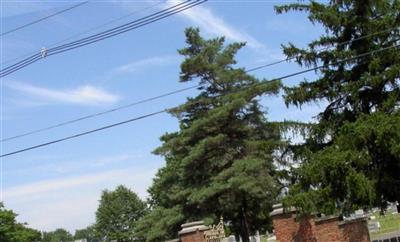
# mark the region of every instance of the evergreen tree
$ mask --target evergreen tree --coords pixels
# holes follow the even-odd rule
[[[308,213],[318,211],[326,213],[344,212],[349,213],[355,209],[376,206],[384,207],[389,202],[400,202],[400,155],[399,151],[400,137],[399,107],[400,93],[400,51],[398,47],[399,41],[400,13],[400,0],[332,0],[327,4],[312,1],[306,4],[300,3],[276,7],[278,13],[290,11],[305,11],[312,23],[322,25],[326,30],[324,35],[309,44],[308,49],[301,49],[290,43],[284,46],[284,52],[288,58],[295,58],[298,65],[308,67],[323,64],[331,64],[317,71],[318,77],[314,80],[302,81],[298,86],[284,88],[286,104],[300,106],[306,103],[324,101],[329,104],[318,117],[318,124],[312,126],[305,137],[305,143],[292,147],[293,159],[302,163],[299,169],[294,169],[295,183],[290,189],[290,193],[286,200],[287,205],[293,205]],[[341,60],[384,48],[395,47],[377,52],[337,64]]]
[[[234,56],[245,43],[224,44],[224,37],[207,40],[201,37],[198,29],[189,28],[185,31],[187,46],[178,52],[186,58],[181,65],[180,81],[185,82],[196,82],[200,84],[198,97],[188,99],[186,103],[171,111],[171,114],[178,118],[181,130],[173,133],[168,133],[161,137],[162,146],[155,150],[156,154],[165,156],[166,166],[158,171],[153,186],[149,189],[153,211],[142,220],[138,226],[138,234],[148,241],[160,241],[166,238],[174,238],[181,223],[202,219],[209,223],[218,221],[221,215],[237,236],[241,235],[242,241],[248,241],[250,233],[256,230],[266,231],[269,221],[268,215],[278,190],[273,153],[281,141],[278,126],[267,121],[258,100],[260,96],[277,94],[280,88],[280,81],[263,82],[246,73],[244,69],[233,67],[236,63]]]

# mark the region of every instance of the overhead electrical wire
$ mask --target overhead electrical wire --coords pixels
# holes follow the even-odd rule
[[[73,35],[48,45],[50,47],[48,48],[54,47],[67,41],[75,38],[101,28],[105,26],[109,25],[118,21],[137,14],[137,13],[146,11],[150,9],[152,9],[159,5],[164,4],[162,3],[164,2],[160,1],[156,3],[149,6],[129,13],[101,24],[90,28],[78,33],[74,34]],[[3,66],[7,63],[26,57],[28,57],[38,52],[39,51],[33,51],[26,54],[10,59],[7,60],[1,63],[1,66]]]
[[[68,11],[81,6],[88,3],[90,1],[85,1],[71,6],[59,11],[49,15],[36,20],[23,25],[7,31],[0,34],[0,36],[3,36],[14,32],[27,27],[35,24],[50,18]]]
[[[185,10],[207,1],[208,0],[196,0],[194,1],[189,0],[180,3],[142,18],[141,18],[99,33],[59,46],[48,49],[45,53],[45,57],[63,52],[72,49],[96,42],[100,40],[114,36],[137,28],[167,17]],[[43,52],[39,52],[23,60],[5,68],[0,71],[0,77],[5,76],[11,73],[35,62],[43,58]]]
[[[124,105],[114,108],[100,112],[88,115],[78,118],[63,122],[43,128],[38,129],[17,135],[1,139],[0,138],[0,142],[3,142],[23,137],[33,134],[39,133],[45,131],[63,126],[81,121],[102,115],[120,110],[151,101],[168,96],[186,91],[192,89],[199,87],[201,85],[197,85],[188,88],[180,89],[160,95]],[[260,69],[264,68],[284,62],[296,58],[294,57],[285,59],[275,62],[254,67],[246,70],[246,72],[251,72]],[[377,34],[383,33],[388,31],[388,29],[367,35],[354,39],[350,41],[340,42],[334,46],[340,46],[345,44],[349,44],[356,41],[370,37]],[[326,47],[317,51],[323,51],[332,47]],[[389,29],[391,30],[394,28]]]
[[[56,128],[74,123],[81,121],[99,116],[110,113],[129,108],[134,106],[152,101],[158,99],[169,96],[186,91],[196,88],[200,87],[200,85],[194,85],[196,86],[191,86],[186,88],[180,89],[170,92],[156,96],[148,98],[138,101],[134,102],[107,110],[84,116],[74,119],[63,122],[43,128],[24,133],[10,137],[6,138],[0,140],[0,142],[3,142],[19,138],[38,133]]]
[[[48,49],[44,49],[40,52],[35,54],[1,70],[0,71],[0,77],[4,77],[37,61],[44,58],[67,51],[87,45],[124,33],[163,19],[176,14],[203,3],[208,0],[188,0],[175,5],[147,16],[130,22],[93,35],[68,43]]]
[[[155,4],[145,8],[128,14],[105,23],[89,29],[52,44],[48,46],[53,47],[58,44],[62,43],[75,37],[82,35],[110,24],[120,20],[127,17],[131,16],[139,12],[147,10],[153,8],[158,5],[162,4],[162,2],[159,2]],[[362,36],[359,37],[348,41],[342,42],[336,45],[322,48],[316,51],[320,52],[321,51],[329,49],[333,47],[351,43],[359,40],[367,38],[372,36],[390,31],[397,28],[398,27],[393,27],[395,28],[391,28],[370,34]],[[3,65],[12,61],[20,59],[23,57],[26,57],[34,54],[38,54],[38,51],[34,51],[27,54],[8,60],[1,63]],[[296,58],[296,56],[292,57],[283,59],[278,61],[266,64],[265,67],[270,66],[271,66],[285,62]],[[254,71],[265,66],[260,66],[256,68],[258,69],[250,69],[247,71]]]
[[[45,56],[48,56],[66,51],[96,42],[103,39],[114,36],[106,36],[109,34],[114,34],[109,32],[116,28],[96,34],[64,45],[52,48],[45,50]],[[19,62],[0,70],[0,77],[5,76],[24,67],[33,63],[43,58],[43,53],[37,53]],[[341,44],[335,45],[337,46],[349,43],[375,35],[389,31],[390,31],[396,28],[392,28],[384,30],[378,32],[367,35],[351,40],[343,42]],[[271,66],[277,64],[296,58],[295,56],[288,59],[284,59],[273,63],[268,64],[265,66]],[[135,22],[147,18],[160,13],[160,12],[156,13],[138,20],[133,21]],[[334,47],[332,46],[321,49],[316,51],[321,51]],[[171,7],[172,8],[185,3],[190,2],[190,0]],[[57,52],[57,50],[62,49],[62,47],[68,49],[62,50]],[[101,38],[100,34],[106,34],[103,38]],[[56,53],[49,53],[52,51],[56,51]],[[248,71],[253,71],[257,69],[253,69]],[[119,27],[124,27],[126,24]],[[77,44],[78,46],[73,47]],[[132,23],[127,23],[132,25]],[[126,30],[129,31],[133,29]],[[120,33],[127,32],[124,31]],[[100,37],[100,39],[95,39]],[[14,67],[16,69],[11,69]],[[160,19],[156,19],[156,21]]]
[[[96,113],[84,116],[64,122],[63,122],[43,128],[38,129],[17,135],[1,139],[0,138],[0,142],[3,142],[19,138],[38,133],[70,124],[85,120],[91,118],[106,114],[134,106],[161,98],[193,89],[198,87],[201,85],[198,85],[187,88],[175,90],[164,94],[142,100],[117,107],[111,109]],[[262,65],[248,69],[246,69],[246,72],[251,72],[260,69],[268,67],[292,59],[296,57],[291,57],[293,58],[284,59],[280,61]],[[335,46],[339,46],[351,43],[362,39],[370,37],[374,35],[389,31],[387,30],[378,32],[360,37],[352,40],[339,43]],[[320,50],[319,51],[325,50],[332,47],[328,47]]]
[[[84,132],[69,136],[59,139],[44,143],[30,147],[16,151],[2,155],[0,157],[10,156],[11,155],[23,152],[30,150],[35,149],[57,143],[67,140],[90,134],[96,132],[114,127],[118,126],[135,121],[149,117],[159,114],[167,112],[167,110],[162,110],[160,111],[159,111],[148,114],[130,119],[120,122],[105,126],[95,129]]]
[[[9,156],[24,152],[46,146],[56,143],[86,135],[100,131],[118,126],[136,121],[142,119],[150,117],[170,111],[179,107],[179,106],[174,107],[154,112],[144,115],[126,120],[116,123],[105,126],[80,133],[55,140],[25,148],[4,154],[0,155],[0,158]],[[260,82],[234,92],[242,91],[245,89],[250,88],[267,83],[274,81],[286,79],[295,76],[303,74],[308,72],[315,71],[322,68],[343,63],[363,57],[387,50],[389,49],[396,48],[400,46],[400,44],[392,46],[386,47],[371,51],[360,54],[356,56],[344,59],[336,62],[318,66],[286,75],[266,81]],[[201,100],[197,100],[192,103],[197,103],[201,102]],[[218,97],[229,94],[231,93],[227,93],[222,95],[216,96]]]
[[[108,30],[83,38],[79,40],[68,43],[51,49],[55,51],[58,50],[91,41],[108,36],[109,35],[114,35],[115,33],[119,33],[120,31],[129,30],[133,27],[136,27],[136,24],[141,24],[145,22],[146,21],[153,20],[159,17],[162,17],[171,13],[174,11],[176,11],[200,1],[198,0],[194,1],[188,0],[187,1],[179,3],[175,5],[147,16],[138,19]]]
[[[155,22],[159,20],[170,16],[180,12],[186,10],[206,1],[208,0],[203,0],[201,1],[200,1],[195,4],[191,4],[191,6],[182,6],[174,10],[175,11],[165,13],[160,16],[152,17],[149,22],[149,20],[141,21],[135,24],[133,27],[131,26],[124,27],[122,30],[116,30],[111,33],[106,33],[100,36],[95,37],[97,38],[88,39],[79,43],[75,43],[74,45],[70,45],[68,46],[67,44],[62,48],[51,50],[55,52],[50,54],[51,55],[52,55],[64,52],[90,44],[112,37],[116,35],[124,33],[133,29],[135,29],[149,24],[150,23]]]
[[[0,70],[0,77],[5,76],[24,67],[33,63],[41,59],[41,53],[37,53],[13,65]],[[398,29],[398,27],[395,27],[377,32],[362,36],[359,37],[351,40],[342,42],[335,45],[322,48],[315,51],[319,52],[332,48],[336,46],[340,46],[354,42],[363,39],[376,35],[380,34],[396,29]],[[293,56],[293,57],[284,59],[261,66],[255,67],[257,68],[248,69],[247,71],[251,72],[260,69],[264,67],[272,66],[278,64],[297,58],[297,56]],[[21,67],[16,70],[4,73],[1,73],[4,71],[18,64],[22,65]],[[47,56],[52,55],[47,53],[48,51],[46,52]],[[119,20],[117,19],[112,21],[110,22],[113,22]],[[157,5],[161,3],[158,3],[154,5]],[[66,51],[71,49],[69,49],[65,50]],[[52,53],[55,54],[59,54],[57,53]],[[88,43],[86,44],[90,44],[92,43]],[[122,18],[125,17],[124,15]],[[153,6],[149,7],[150,8]],[[105,23],[108,24],[110,23]],[[54,47],[57,48],[59,47]],[[53,49],[55,48],[50,48]],[[75,48],[70,48],[73,49]]]

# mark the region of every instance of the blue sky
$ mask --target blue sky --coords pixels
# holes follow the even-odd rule
[[[302,13],[275,15],[273,6],[285,1],[257,1],[211,0],[206,3],[177,15],[113,38],[44,59],[1,79],[1,111],[2,137],[8,137],[121,105],[189,86],[195,83],[184,84],[178,82],[180,58],[176,50],[183,47],[185,42],[183,31],[187,26],[198,26],[205,37],[226,36],[228,42],[247,41],[247,46],[238,54],[238,66],[249,68],[282,59],[281,43],[292,42],[301,46],[324,33],[321,27],[311,25]],[[2,159],[2,199],[7,207],[17,212],[19,221],[26,221],[33,229],[50,230],[61,227],[71,231],[92,224],[102,189],[112,189],[120,183],[134,189],[143,199],[147,196],[146,191],[157,169],[164,165],[163,157],[153,156],[150,152],[160,145],[159,137],[166,132],[178,130],[178,121],[167,114],[157,116],[87,136],[8,157]],[[37,24],[7,35],[1,39],[1,62],[6,66],[13,63],[7,61],[30,52],[39,50],[76,34],[132,12],[137,14],[94,31],[94,33],[149,14],[175,3],[171,1],[92,1],[80,7]],[[5,153],[170,107],[183,103],[187,97],[195,95],[197,91],[189,91],[121,111],[49,131],[2,143],[1,152]],[[72,1],[2,1],[1,12],[1,33],[71,5]],[[317,106],[304,106],[301,110],[294,108],[286,108],[280,96],[262,99],[270,120],[311,120],[321,109]],[[256,71],[254,75],[268,80],[300,69],[294,64],[287,63]],[[313,73],[285,80],[286,84],[293,85],[306,78],[313,78]]]

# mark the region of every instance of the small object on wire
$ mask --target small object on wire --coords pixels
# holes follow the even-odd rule
[[[203,3],[209,0],[186,0],[175,5],[159,11],[150,15],[131,21],[127,23],[87,37],[58,46],[47,49],[47,57],[84,46],[106,39],[116,36],[121,34],[150,24],[154,22],[159,21],[170,16],[174,15]],[[38,54],[33,54],[33,55],[18,62],[14,64],[4,68],[0,70],[0,78],[8,75],[37,61],[41,60],[41,56]]]
[[[42,59],[43,57],[44,59],[47,55],[47,49],[44,47],[42,47],[41,51],[40,51]]]

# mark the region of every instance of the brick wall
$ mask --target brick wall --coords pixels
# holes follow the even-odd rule
[[[339,220],[338,217],[332,217],[316,218],[311,216],[309,217],[296,217],[296,211],[292,209],[291,211],[285,212],[281,205],[276,205],[271,215],[273,219],[274,230],[278,242],[370,242],[366,219],[358,219],[344,222]]]

